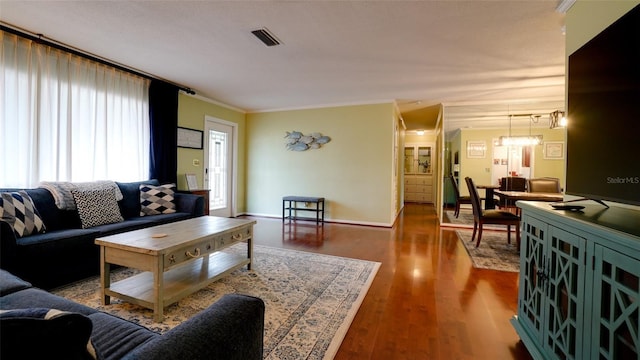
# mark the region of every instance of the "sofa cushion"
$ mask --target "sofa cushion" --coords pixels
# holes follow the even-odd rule
[[[97,189],[95,190],[71,190],[74,199],[76,204],[83,228],[88,228],[100,225],[120,222],[124,221],[117,203],[115,192],[111,189]]]
[[[100,234],[96,229],[66,229],[64,230],[58,230],[29,236],[23,238],[17,239],[16,243],[20,246],[30,246],[38,244],[43,244],[51,242],[55,242],[60,245],[65,246],[69,246],[73,244],[77,244],[78,242],[87,243],[93,243],[94,238]]]
[[[85,315],[90,315],[99,311],[88,306],[77,303],[39,288],[34,287],[30,287],[25,289],[2,296],[0,303],[0,308],[4,310],[11,309],[38,308],[52,308],[64,311],[77,313]]]
[[[5,270],[0,269],[0,296],[4,296],[15,292],[29,288],[32,286],[30,283],[25,281]]]
[[[81,314],[46,308],[29,308],[23,309],[0,310],[1,355],[2,359],[63,359],[76,360],[93,359],[95,354],[90,341],[90,337],[93,325],[89,318]]]
[[[157,179],[153,179],[145,181],[124,183],[120,182],[116,182],[117,186],[120,188],[123,198],[119,203],[122,216],[126,219],[132,218],[140,216],[140,185],[144,184],[155,185],[160,185]]]
[[[99,359],[121,359],[133,350],[153,339],[160,337],[160,335],[151,331],[143,326],[133,323],[115,316],[101,312],[97,312],[88,316],[93,323],[93,329],[91,337],[94,348]]]
[[[125,221],[121,222],[101,225],[91,228],[100,232],[100,237],[107,236],[128,231],[132,231],[145,228],[156,225],[157,223],[150,220],[153,218],[143,217],[124,220]]]
[[[166,184],[158,186],[148,185],[140,185],[140,197],[141,209],[140,216],[154,215],[176,213],[176,207],[174,197],[176,188],[175,184]]]
[[[191,213],[179,212],[168,214],[162,214],[153,216],[149,216],[145,217],[152,221],[156,225],[164,224],[179,221],[188,219],[192,218]]]
[[[17,236],[21,237],[44,232],[46,228],[30,196],[24,191],[6,192],[0,193],[0,217],[3,221],[8,222],[13,229]]]

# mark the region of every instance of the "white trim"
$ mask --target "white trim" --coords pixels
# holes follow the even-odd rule
[[[366,222],[364,221],[343,220],[339,219],[325,219],[324,223],[329,223],[346,224],[367,226],[380,227],[392,227],[393,223]],[[243,212],[235,216],[241,216],[239,215],[278,219],[282,219],[282,214],[278,214],[278,215],[262,213]],[[303,221],[310,224],[315,222],[315,220],[297,220],[299,221]]]
[[[207,98],[203,96],[195,94],[194,95],[185,93],[183,93],[184,95],[192,97],[202,101],[206,102],[226,108],[232,110],[245,114],[247,113],[247,111],[243,109],[224,103],[213,99]]]
[[[231,182],[230,186],[232,186],[231,191],[231,217],[237,217],[237,205],[238,177],[237,173],[238,165],[238,123],[232,122],[207,115],[204,116],[204,129],[207,130],[207,122],[212,122],[228,126],[232,128],[232,140],[233,144],[232,159],[232,166]],[[205,162],[205,167],[202,168],[208,167],[207,159],[208,161],[208,155],[206,151],[204,154]],[[208,140],[207,142],[207,151],[208,149]],[[202,176],[205,176],[204,172]]]

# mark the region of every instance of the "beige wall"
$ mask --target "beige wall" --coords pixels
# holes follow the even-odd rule
[[[238,152],[237,187],[236,191],[237,195],[236,204],[238,213],[243,213],[245,210],[245,196],[246,190],[245,186],[246,172],[245,160],[246,156],[246,126],[245,113],[215,104],[192,96],[186,95],[181,93],[179,96],[178,117],[178,126],[183,127],[200,130],[204,130],[205,116],[209,116],[238,124]],[[184,173],[196,173],[198,180],[198,184],[203,187],[204,165],[204,151],[195,149],[177,148],[178,164],[178,189],[187,189]],[[198,160],[200,165],[193,165],[193,160]]]
[[[326,218],[334,221],[386,226],[391,225],[395,217],[393,205],[398,190],[393,188],[394,164],[394,126],[398,121],[393,103],[387,104],[363,105],[247,114],[247,178],[246,211],[250,214],[281,217],[282,197],[288,195],[325,197],[327,202]],[[287,131],[295,131],[307,134],[315,132],[331,137],[332,141],[317,150],[297,151],[286,150],[284,137]]]

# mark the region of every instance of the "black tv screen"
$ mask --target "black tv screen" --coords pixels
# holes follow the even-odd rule
[[[640,5],[638,5],[568,57],[568,107],[566,187],[566,193],[598,200],[606,200],[629,204],[640,205]]]

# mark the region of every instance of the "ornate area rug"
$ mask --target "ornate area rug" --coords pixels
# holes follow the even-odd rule
[[[468,208],[462,208],[457,219],[454,215],[454,210],[449,210],[445,211],[446,217],[450,223],[458,225],[463,225],[468,226],[472,228],[474,222],[472,209]],[[485,229],[505,229],[505,227],[501,225],[485,225]]]
[[[478,248],[475,247],[476,242],[471,242],[472,230],[456,230],[458,237],[464,245],[470,257],[475,268],[479,268],[513,272],[519,272],[519,254],[516,243],[515,235],[512,231],[511,245],[507,243],[507,235],[506,231],[487,231],[486,228],[483,232],[482,240]]]
[[[252,270],[240,269],[176,303],[165,308],[165,319],[163,323],[154,323],[152,310],[126,303],[112,296],[111,305],[101,305],[99,279],[95,277],[52,291],[56,294],[97,309],[133,321],[160,333],[164,333],[214,303],[225,293],[238,293],[251,295],[261,298],[266,304],[265,320],[264,359],[333,359],[378,270],[380,263],[255,245],[254,250],[254,261]],[[135,274],[137,270],[122,268],[115,271],[112,277],[113,281]],[[246,252],[246,245],[229,248],[225,251]]]
[[[473,214],[471,209],[462,208],[457,219],[455,216],[453,210],[449,210],[445,211],[447,217],[450,223],[456,224],[473,226],[474,221],[473,220]]]

